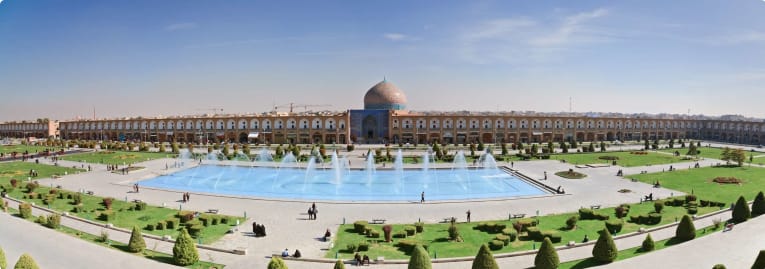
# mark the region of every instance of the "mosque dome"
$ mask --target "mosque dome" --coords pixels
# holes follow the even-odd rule
[[[366,92],[364,99],[364,109],[401,110],[405,109],[407,101],[404,93],[396,86],[392,83],[384,80],[375,85]]]

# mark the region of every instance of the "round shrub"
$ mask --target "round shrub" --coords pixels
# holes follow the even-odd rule
[[[575,215],[570,217],[566,220],[566,225],[567,229],[571,230],[575,228],[576,228],[576,224],[579,218],[579,217]]]
[[[503,230],[502,233],[503,234],[508,236],[511,242],[516,240],[517,236],[518,235],[516,230],[511,228],[507,228]]]
[[[166,226],[165,221],[161,221],[156,224],[156,230],[164,230],[165,226]]]
[[[32,211],[31,204],[27,203],[21,203],[23,204],[19,204],[19,214],[21,218],[27,219],[32,217]]]
[[[365,242],[360,242],[358,245],[358,251],[368,251],[369,249],[369,243]]]
[[[47,217],[47,221],[45,225],[46,226],[53,229],[58,229],[60,226],[61,221],[61,217],[59,214],[53,213]]]
[[[503,241],[497,240],[493,240],[489,242],[489,248],[492,250],[498,250],[502,249],[504,245],[505,245]]]
[[[39,267],[33,258],[28,254],[24,253],[19,259],[16,264],[15,263],[14,269],[39,269]]]
[[[450,225],[449,229],[448,227],[449,239],[451,240],[455,240],[459,241],[460,239],[460,234],[458,229],[456,225]]]
[[[354,243],[350,243],[346,245],[346,250],[349,252],[353,253],[357,251],[358,249],[358,245]]]
[[[422,222],[416,222],[415,225],[417,234],[418,233],[422,233],[424,230],[424,223]]]
[[[503,242],[505,246],[509,244],[510,240],[509,236],[501,234],[499,234],[495,236],[494,240],[498,240]]]
[[[726,267],[722,264],[718,264],[714,265],[712,269],[726,269]]]
[[[371,238],[379,238],[380,236],[380,231],[378,230],[374,230],[374,229],[370,231],[369,236]]]
[[[267,266],[267,269],[287,269],[288,267],[280,257],[272,257]]]
[[[337,260],[333,269],[345,269],[345,268],[344,264],[342,260]]]
[[[416,245],[413,250],[410,260],[409,259],[408,269],[431,269],[432,267],[431,261],[428,253],[422,245]]]
[[[189,235],[195,238],[199,237],[199,236],[204,228],[204,226],[200,225],[192,225],[187,227]]]
[[[542,237],[545,238],[549,238],[551,242],[556,243],[560,242],[562,240],[562,236],[556,231],[552,230],[547,230],[549,231],[543,231],[542,233]]]

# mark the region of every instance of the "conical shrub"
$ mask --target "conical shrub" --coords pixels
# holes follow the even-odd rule
[[[142,236],[140,229],[136,226],[134,226],[131,235],[128,246],[128,250],[131,252],[135,253],[142,252],[146,247],[146,245],[143,237]]]
[[[726,269],[725,265],[721,264],[718,264],[714,265],[712,269]]]
[[[486,244],[483,244],[480,248],[472,264],[472,269],[499,269],[499,268],[491,252]]]
[[[545,237],[535,258],[534,263],[536,269],[554,269],[558,268],[560,262],[556,251],[549,237]]]
[[[15,263],[14,269],[39,269],[39,267],[34,260],[29,254],[24,253],[19,259],[16,264]]]
[[[173,262],[177,265],[185,266],[190,265],[196,263],[199,259],[198,253],[195,244],[193,240],[186,230],[187,229],[181,229],[178,238],[177,238],[173,248]]]
[[[758,255],[754,263],[751,268],[752,269],[765,269],[765,250],[761,250]]]
[[[645,252],[653,251],[655,248],[655,243],[652,238],[650,234],[648,234],[642,243],[641,249]]]
[[[751,212],[749,207],[746,201],[743,196],[740,196],[737,201],[734,207],[732,214],[732,221],[736,223],[740,223],[745,221],[751,217]]]
[[[618,250],[616,246],[610,233],[605,229],[600,231],[600,235],[592,251],[593,258],[597,261],[605,263],[609,263],[614,261],[617,257],[618,253]]]
[[[281,258],[277,257],[272,257],[267,267],[267,269],[288,269],[287,265],[285,263]]]
[[[765,214],[765,194],[761,191],[760,191],[755,198],[753,202],[751,213],[752,216],[758,216],[764,214]]]
[[[675,238],[679,240],[685,241],[694,239],[696,235],[696,230],[692,220],[690,216],[684,215],[678,225],[676,230],[676,234]]]
[[[333,269],[345,269],[345,268],[344,264],[342,260],[337,260],[335,264]]]
[[[417,244],[412,252],[410,260],[408,264],[408,269],[432,269],[431,261],[429,256],[427,252],[423,247],[424,246]]]

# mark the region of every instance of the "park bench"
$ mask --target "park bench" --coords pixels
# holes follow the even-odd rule
[[[206,213],[217,214],[218,214],[219,210],[220,209],[208,209]]]
[[[522,214],[512,214],[511,217],[513,219],[520,218],[524,218],[526,214],[524,213],[520,213]]]
[[[137,203],[141,203],[143,201],[140,199],[134,199],[133,202]]]
[[[374,219],[369,223],[374,224],[384,224],[386,220],[387,219]]]
[[[443,222],[446,223],[451,222],[453,219],[456,223],[456,218],[454,217],[445,217],[444,219],[443,217]]]
[[[92,191],[86,191],[86,194],[90,195],[94,195],[94,192]]]
[[[600,209],[601,207],[601,205],[591,205],[590,208],[593,209]]]

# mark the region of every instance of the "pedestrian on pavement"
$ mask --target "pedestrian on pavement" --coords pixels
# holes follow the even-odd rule
[[[469,209],[466,213],[467,217],[467,223],[470,223],[471,221],[471,212]]]
[[[424,190],[421,194],[421,203],[424,203],[425,201],[425,195]]]

